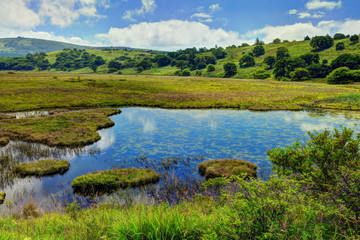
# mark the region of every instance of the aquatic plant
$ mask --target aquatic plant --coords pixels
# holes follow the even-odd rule
[[[16,165],[14,169],[15,173],[19,175],[24,177],[27,176],[46,176],[65,173],[69,168],[70,164],[68,161],[64,160],[45,159],[47,160],[42,160],[34,162],[22,163],[18,165]]]
[[[97,196],[113,192],[120,188],[134,187],[138,187],[144,185],[152,183],[156,183],[160,179],[160,175],[151,169],[146,169],[126,168],[124,169],[115,169],[111,170],[97,171],[83,175],[78,177],[73,180],[72,185],[74,192],[83,195],[91,195],[89,196],[97,195]]]
[[[226,177],[235,176],[233,175],[242,176],[245,178],[256,178],[257,165],[251,163],[247,161],[234,159],[224,159],[220,160],[210,160],[203,162],[199,165],[199,170],[200,174],[205,176],[207,178]]]

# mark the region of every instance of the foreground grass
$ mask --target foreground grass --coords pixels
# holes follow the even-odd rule
[[[64,213],[48,213],[40,217],[35,205],[30,203],[20,214],[6,217],[0,217],[0,235],[1,239],[113,239],[227,239],[357,239],[356,225],[346,220],[346,209],[338,209],[330,204],[324,205],[321,201],[310,197],[300,190],[300,185],[294,181],[274,178],[267,182],[257,181],[248,182],[238,179],[235,185],[229,188],[218,198],[209,197],[204,195],[196,198],[189,202],[183,202],[174,206],[170,206],[164,203],[155,205],[141,204],[129,206],[114,206],[106,204],[98,205],[91,209],[80,210],[75,203],[69,204]],[[205,187],[211,188],[211,183]]]
[[[55,111],[54,114],[46,117],[36,118],[12,119],[5,119],[0,122],[0,137],[6,137],[15,140],[23,140],[29,142],[34,142],[46,144],[50,146],[58,146],[75,147],[84,146],[95,142],[99,140],[100,136],[97,132],[98,129],[112,126],[115,124],[107,117],[120,112],[118,109],[106,108],[101,109],[96,109],[76,111]]]
[[[13,74],[0,72],[0,111],[17,111],[50,108],[80,108],[106,106],[142,106],[172,108],[231,108],[257,110],[298,110],[303,109],[307,106],[311,106],[331,97],[360,92],[360,85],[332,86],[320,83],[296,82],[282,82],[267,80],[248,80],[226,79],[183,77],[131,76],[105,75],[81,75],[53,73],[27,73],[17,72]],[[347,108],[347,104],[339,104],[337,108]],[[327,108],[325,103],[322,107]]]

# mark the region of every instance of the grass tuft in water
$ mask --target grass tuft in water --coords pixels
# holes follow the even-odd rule
[[[205,176],[207,179],[212,178],[223,177],[238,176],[242,176],[247,179],[250,178],[256,178],[257,165],[251,163],[247,161],[234,159],[223,159],[221,160],[210,160],[203,162],[199,166],[199,170],[200,174]]]
[[[72,186],[75,192],[81,195],[97,196],[113,192],[120,188],[137,187],[152,183],[156,183],[160,179],[160,175],[151,169],[145,169],[128,168],[124,169],[117,169],[101,171],[98,171],[80,176],[74,179],[72,183]]]
[[[9,142],[11,140],[7,137],[3,137],[1,138],[0,139],[0,147],[6,146]]]
[[[70,164],[68,161],[64,160],[60,160],[60,161],[52,159],[47,159],[45,160],[41,160],[36,162],[22,163],[16,166],[15,167],[15,172],[19,175],[24,177],[27,176],[46,176],[65,173],[69,168]]]

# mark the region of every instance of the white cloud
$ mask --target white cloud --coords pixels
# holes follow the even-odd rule
[[[306,35],[311,36],[320,35],[324,35],[328,34],[332,35],[338,32],[341,32],[345,34],[358,34],[360,27],[360,20],[347,20],[345,21],[322,21],[315,25],[310,22],[306,23],[297,23],[292,25],[274,26],[267,26],[261,29],[256,30],[246,33],[243,37],[247,38],[259,36],[263,36],[262,39],[266,42],[270,42],[276,38],[280,38],[284,40],[302,40]]]
[[[306,18],[321,18],[325,16],[325,13],[321,12],[319,12],[312,14],[308,12],[299,12],[297,15],[299,16],[297,17],[301,19]]]
[[[335,8],[340,8],[342,6],[342,2],[341,0],[336,2],[332,1],[313,0],[311,0],[306,4],[306,8],[309,10],[321,9],[322,8],[326,9],[331,10]]]
[[[292,9],[288,11],[288,14],[293,15],[294,15],[298,13],[298,10],[294,9]]]
[[[210,14],[204,13],[196,13],[194,14],[189,18],[194,19],[194,18],[201,22],[212,22],[213,20],[212,21],[212,16]]]
[[[210,11],[214,12],[220,10],[221,8],[219,4],[214,4],[210,6],[209,7]]]
[[[135,21],[134,16],[144,15],[146,13],[153,13],[155,10],[157,6],[155,0],[142,0],[142,6],[140,9],[130,10],[126,11],[123,17],[123,19],[134,21]]]
[[[290,15],[297,15],[299,19],[308,18],[321,18],[325,16],[325,13],[318,11],[320,12],[315,13],[311,14],[313,13],[305,12],[299,12],[299,11],[295,9],[292,9],[287,12]]]
[[[0,27],[12,28],[25,29],[30,29],[35,27],[41,24],[41,20],[39,16],[32,10],[28,6],[31,0],[14,0],[10,1],[6,0],[0,0]]]
[[[115,45],[163,50],[176,50],[189,47],[206,47],[210,48],[216,45],[221,46],[227,46],[244,42],[239,39],[239,34],[231,31],[226,31],[222,29],[212,29],[203,23],[190,21],[170,20],[152,23],[144,22],[131,25],[125,28],[112,28],[105,34],[98,34],[97,37],[106,41],[111,45]]]

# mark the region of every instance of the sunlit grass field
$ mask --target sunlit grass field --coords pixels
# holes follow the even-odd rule
[[[354,102],[344,101],[336,99],[337,104],[323,100],[343,95],[358,94],[360,90],[360,85],[355,84],[349,85],[329,85],[322,83],[300,82],[283,82],[270,80],[234,79],[212,78],[156,76],[132,75],[133,76],[96,74],[46,73],[40,72],[0,72],[0,112],[56,108],[84,108],[110,106],[141,106],[171,108],[229,108],[259,110],[299,110],[311,106],[316,106],[347,109],[360,109]]]

